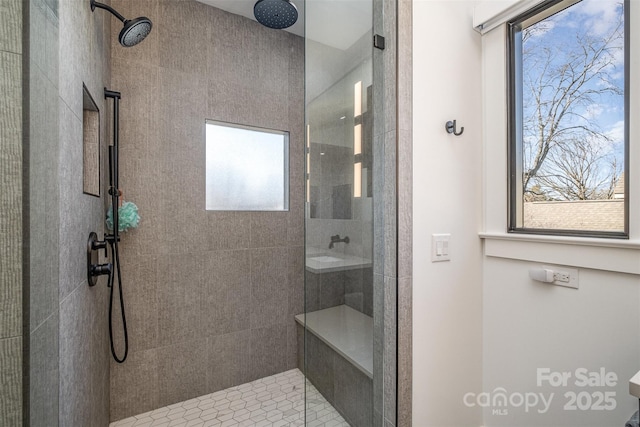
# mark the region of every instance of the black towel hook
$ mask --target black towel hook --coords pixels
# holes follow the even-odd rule
[[[464,131],[464,127],[461,127],[459,132],[456,131],[456,120],[452,120],[454,121],[450,121],[446,122],[446,126],[445,127],[447,132],[451,134],[452,133],[456,136],[461,136]]]

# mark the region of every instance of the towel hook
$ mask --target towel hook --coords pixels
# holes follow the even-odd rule
[[[452,120],[454,121],[450,121],[446,122],[446,126],[445,127],[447,132],[451,134],[452,133],[456,136],[461,136],[464,131],[464,127],[461,127],[459,132],[456,131],[456,120]]]

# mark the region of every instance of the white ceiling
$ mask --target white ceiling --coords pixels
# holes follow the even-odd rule
[[[297,8],[299,13],[299,19],[293,26],[284,30],[300,36],[304,36],[305,12],[305,2],[306,4],[306,12],[307,38],[326,45],[343,50],[346,50],[362,37],[367,31],[371,31],[372,23],[372,0],[291,0]],[[253,13],[254,0],[197,0],[201,2],[223,10],[255,20]]]

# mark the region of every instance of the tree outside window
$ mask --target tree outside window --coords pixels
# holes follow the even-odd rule
[[[511,103],[512,175],[512,230],[534,229],[587,232],[622,233],[626,231],[625,171],[626,135],[625,128],[625,33],[624,2],[617,0],[560,1],[545,9],[511,23],[511,89],[513,93]]]

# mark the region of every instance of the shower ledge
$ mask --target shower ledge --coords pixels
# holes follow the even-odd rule
[[[305,327],[322,341],[370,378],[373,378],[373,318],[366,315],[346,305],[340,305],[333,307],[295,316],[295,319],[301,326]]]
[[[319,252],[315,253],[308,249],[306,260],[306,269],[311,272],[316,274],[365,268],[371,267],[372,265],[371,260],[351,255],[331,252]]]

